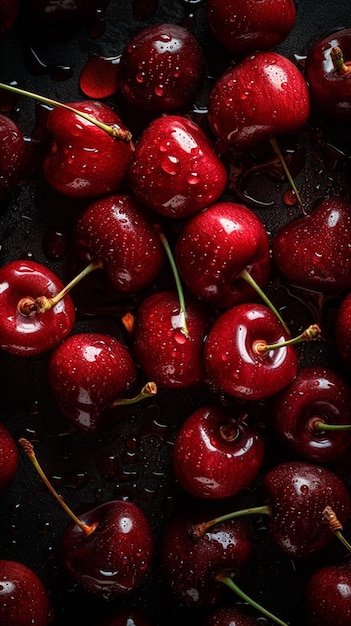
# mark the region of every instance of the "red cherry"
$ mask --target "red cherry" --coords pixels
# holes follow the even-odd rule
[[[190,295],[186,299],[186,322],[188,334],[184,332],[184,316],[180,309],[178,294],[174,291],[159,291],[143,300],[136,313],[133,328],[133,347],[136,358],[145,375],[159,386],[170,388],[185,389],[203,382],[205,373],[202,359],[203,343],[209,323],[209,317],[205,310]]]
[[[208,0],[206,4],[207,21],[217,40],[228,50],[236,55],[243,56],[257,51],[273,48],[286,39],[294,27],[296,19],[296,6],[293,0],[263,0],[258,3],[254,0],[249,0],[244,4],[239,0]]]
[[[250,562],[253,552],[253,547],[251,535],[246,525],[237,519],[222,523],[218,528],[211,529],[196,541],[191,536],[192,525],[199,520],[199,514],[188,513],[172,518],[166,527],[161,546],[161,562],[166,582],[183,605],[193,607],[209,607],[217,603],[223,596],[224,587],[217,583],[216,577],[224,572],[229,575],[231,573],[239,580],[243,569]]]
[[[293,345],[284,345],[275,349],[261,350],[260,346],[279,345],[290,338],[272,311],[262,304],[245,303],[231,308],[221,314],[214,322],[205,341],[204,354],[204,360],[209,380],[216,388],[234,397],[253,400],[267,398],[279,392],[291,382],[296,375],[298,363],[296,352]]]
[[[205,67],[203,52],[196,38],[188,30],[181,26],[169,23],[163,23],[148,26],[132,37],[123,48],[120,64],[120,87],[123,95],[128,102],[134,106],[156,111],[167,111],[182,108],[192,103],[202,84]]]
[[[60,193],[72,197],[89,198],[113,192],[120,188],[126,176],[128,164],[132,151],[130,139],[125,141],[114,137],[91,121],[85,119],[73,112],[57,106],[49,114],[47,120],[47,126],[52,138],[51,145],[44,159],[43,166],[44,174],[49,184]],[[69,106],[88,115],[92,118],[109,126],[113,126],[125,133],[129,137],[128,131],[116,113],[104,103],[92,101],[70,103]]]
[[[128,390],[136,380],[136,366],[132,356],[127,347],[118,340],[110,336],[97,333],[78,333],[67,338],[55,349],[50,358],[48,369],[48,378],[52,395],[66,418],[77,427],[82,430],[89,431],[101,430],[107,425],[104,413],[121,394]]]
[[[208,118],[212,129],[216,136],[239,152],[250,150],[261,142],[269,140],[280,134],[294,131],[300,128],[307,122],[310,112],[310,105],[308,88],[305,80],[299,69],[288,59],[282,55],[271,51],[264,51],[247,57],[233,67],[229,68],[218,80],[210,93]]]
[[[256,619],[239,611],[239,609],[233,606],[226,605],[212,609],[210,613],[206,616],[201,624],[203,626],[257,626],[258,622]]]
[[[305,589],[305,602],[308,626],[332,626],[336,624],[339,626],[349,626],[351,618],[351,571],[350,564],[347,562],[340,565],[331,565],[318,568],[308,579]]]
[[[133,607],[118,607],[109,611],[109,615],[96,625],[97,626],[152,626],[153,623],[146,614],[140,610]]]
[[[0,563],[0,623],[5,626],[27,626],[32,623],[38,626],[47,626],[53,620],[53,612],[48,593],[41,580],[33,570],[23,563],[10,560],[2,559]]]
[[[20,173],[24,158],[25,148],[23,135],[20,129],[14,121],[4,115],[0,114],[0,140],[1,144],[0,161],[0,199],[6,197],[18,182]],[[1,17],[0,20],[1,25]]]
[[[175,258],[180,275],[187,287],[199,298],[221,308],[227,308],[249,300],[256,296],[256,292],[241,273],[246,270],[252,278],[263,289],[268,282],[270,267],[270,246],[267,232],[259,217],[246,206],[232,202],[217,202],[203,211],[189,218],[184,224],[176,243]]]
[[[33,261],[10,261],[0,269],[0,305],[3,312],[2,321],[0,327],[0,344],[3,349],[14,354],[26,356],[32,356],[50,350],[63,340],[72,330],[75,319],[75,312],[73,302],[68,294],[55,306],[44,312],[31,308],[37,298],[44,295],[48,298],[55,297],[64,287],[60,279],[46,267]]]
[[[88,59],[80,74],[79,81],[80,90],[89,98],[98,99],[104,99],[117,93],[119,86],[119,68],[120,56],[109,57],[105,57],[98,55],[94,55]]]
[[[195,410],[183,423],[178,431],[173,450],[172,465],[175,476],[182,487],[195,497],[215,499],[229,497],[235,495],[250,485],[257,475],[262,465],[264,456],[264,442],[259,432],[241,419],[235,416],[234,411],[220,407],[212,407],[208,406]]]
[[[339,355],[348,368],[351,368],[351,293],[348,293],[342,300],[337,310],[334,329],[336,347]]]
[[[18,464],[18,451],[16,443],[11,433],[7,427],[3,422],[0,422],[0,493],[6,489],[11,483],[16,475]]]
[[[351,84],[350,80],[351,74],[351,29],[341,29],[336,32],[330,33],[326,36],[319,39],[309,48],[305,63],[305,75],[309,86],[312,102],[324,113],[332,118],[347,121],[351,121]]]
[[[344,525],[350,515],[351,505],[349,493],[346,486],[336,473],[322,466],[306,462],[295,461],[282,463],[274,467],[265,474],[263,481],[263,486],[271,505],[270,532],[274,539],[282,549],[293,558],[304,558],[325,548],[335,537],[323,518],[324,507],[330,506],[335,512],[340,523]]]
[[[351,288],[351,253],[349,244],[351,232],[351,204],[336,196],[319,201],[310,214],[291,220],[278,231],[273,240],[272,247],[273,260],[281,274],[291,283],[298,286],[328,294],[335,293]]]
[[[129,501],[116,500],[104,503],[82,514],[79,519],[91,529],[86,533],[76,524],[72,522],[64,531],[61,542],[61,550],[64,563],[71,576],[87,592],[110,600],[115,597],[129,593],[138,587],[144,580],[150,568],[153,554],[153,537],[149,522],[142,510],[137,504]]]
[[[198,212],[218,199],[224,190],[227,182],[227,173],[223,164],[217,156],[209,139],[198,125],[184,117],[173,115],[165,115],[154,120],[144,131],[137,145],[128,170],[128,179],[133,192],[144,204],[159,214],[172,218],[183,218]]]
[[[300,369],[295,378],[282,392],[272,400],[270,411],[273,423],[273,427],[279,438],[291,450],[300,457],[313,462],[322,464],[336,461],[347,449],[351,443],[351,432],[347,429],[351,427],[351,390],[347,384],[339,375],[329,368],[311,366]]]
[[[120,292],[129,293],[146,287],[155,279],[161,269],[164,258],[164,251],[158,235],[150,223],[142,206],[133,197],[126,195],[114,195],[105,197],[90,204],[77,219],[76,232],[95,259],[102,261],[104,270],[112,287]]]

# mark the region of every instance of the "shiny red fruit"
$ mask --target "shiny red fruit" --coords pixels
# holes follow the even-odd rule
[[[309,578],[305,587],[305,601],[307,621],[308,626],[349,626],[351,619],[351,572],[350,563],[346,561],[344,564],[319,567]]]
[[[61,342],[69,333],[72,329],[75,321],[75,311],[73,303],[68,293],[57,305],[43,313],[35,312],[31,315],[26,315],[19,310],[19,302],[24,298],[34,300],[39,296],[53,297],[60,293],[64,286],[60,279],[46,267],[33,261],[10,261],[0,269],[0,307],[2,311],[2,319],[0,327],[0,344],[1,348],[16,355],[29,356],[40,354],[53,348]]]
[[[47,626],[53,620],[53,612],[48,593],[42,582],[35,572],[26,565],[20,562],[2,559],[0,562],[0,624],[3,626],[28,626],[33,623],[36,626]]]
[[[202,49],[194,35],[185,28],[176,24],[162,23],[148,26],[139,32],[130,39],[123,50],[120,63],[120,88],[125,99],[134,106],[155,111],[167,111],[182,108],[192,103],[200,88],[204,77],[205,64]]]

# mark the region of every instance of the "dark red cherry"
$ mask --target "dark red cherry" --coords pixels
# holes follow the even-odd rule
[[[120,63],[120,88],[125,99],[134,106],[155,111],[168,111],[183,108],[192,103],[200,88],[204,77],[205,64],[202,49],[194,35],[182,26],[169,23],[162,23],[148,26],[136,34],[128,41],[123,50]]]
[[[240,611],[240,609],[234,606],[226,605],[220,606],[211,610],[211,611],[204,619],[201,623],[201,626],[256,626],[260,623],[254,618]]]
[[[33,261],[18,260],[7,263],[0,270],[0,305],[2,312],[2,318],[0,326],[0,346],[5,350],[14,354],[26,356],[32,356],[50,350],[63,340],[72,330],[75,320],[75,309],[69,293],[55,306],[46,311],[30,310],[37,297],[45,296],[50,299],[60,293],[64,286],[60,279],[50,270],[46,267]]]
[[[349,626],[351,618],[351,569],[350,564],[347,560],[345,563],[337,565],[327,565],[319,567],[309,578],[305,587],[304,593],[307,621],[308,626],[333,626],[337,624],[340,626]]]
[[[181,486],[195,497],[215,499],[229,497],[235,495],[251,484],[257,475],[262,465],[264,456],[264,444],[263,439],[259,432],[238,416],[234,410],[213,406],[206,406],[196,410],[187,417],[179,429],[174,445],[172,459],[173,470],[176,478]]]
[[[53,611],[48,593],[43,583],[36,573],[24,563],[11,560],[1,559],[0,564],[0,623],[4,626],[28,626],[33,623],[36,626],[48,626],[54,617]]]

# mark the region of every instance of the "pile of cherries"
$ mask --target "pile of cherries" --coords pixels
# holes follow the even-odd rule
[[[40,52],[27,37],[25,54],[33,73],[49,76],[50,93],[40,93],[8,71],[0,84],[0,190],[3,241],[0,274],[0,345],[2,412],[0,427],[0,516],[4,535],[0,557],[0,626],[58,625],[117,626],[154,626],[186,619],[197,626],[251,626],[258,623],[315,626],[351,624],[350,497],[351,403],[351,228],[350,169],[347,139],[351,126],[351,28],[338,28],[314,41],[305,57],[289,57],[277,51],[295,29],[298,15],[295,0],[182,0],[183,19],[163,20],[162,3],[133,0],[132,28],[118,56],[89,55],[78,75],[79,100],[52,99],[60,83],[71,78],[70,67],[41,60],[52,36],[97,43],[109,27],[109,16],[120,16],[115,2],[32,0],[25,7],[15,0],[5,0],[0,9],[0,44],[23,33],[30,15],[43,39]],[[34,105],[34,129],[24,131],[22,109]]]

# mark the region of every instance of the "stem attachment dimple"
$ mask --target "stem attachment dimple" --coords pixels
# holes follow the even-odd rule
[[[307,341],[312,341],[317,339],[320,337],[321,331],[320,327],[316,324],[312,324],[299,335],[292,339],[273,344],[267,344],[262,340],[258,340],[254,343],[253,348],[256,353],[261,355],[267,353],[268,351],[278,349],[285,346],[293,345]]]

